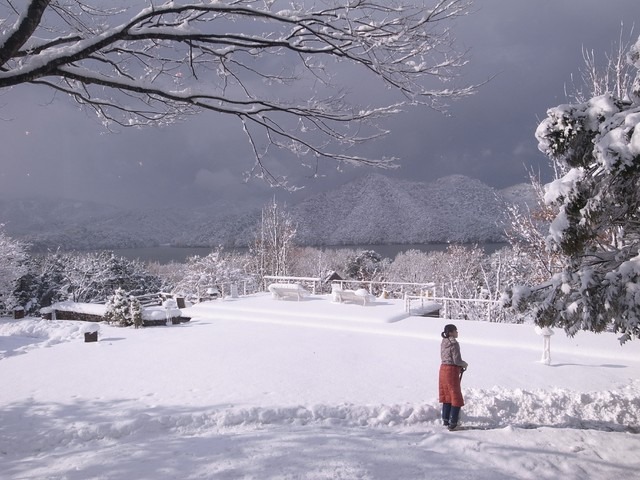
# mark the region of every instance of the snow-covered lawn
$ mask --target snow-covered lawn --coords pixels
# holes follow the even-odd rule
[[[541,364],[542,340],[531,326],[457,321],[463,358],[471,364],[462,381],[466,402],[461,418],[466,429],[448,433],[440,424],[437,396],[440,332],[447,320],[405,316],[402,301],[380,300],[370,306],[332,303],[326,295],[278,302],[268,294],[202,303],[182,312],[193,320],[186,324],[138,329],[101,326],[98,343],[84,343],[82,322],[33,320],[0,320],[0,439],[1,479],[96,479],[453,479],[599,479],[638,478],[640,463],[640,341],[620,346],[615,335],[581,333],[571,340],[558,330],[551,340],[551,366]]]

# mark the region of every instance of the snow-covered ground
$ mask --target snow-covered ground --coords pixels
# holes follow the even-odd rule
[[[82,322],[2,319],[0,323],[0,478],[13,480],[218,479],[599,479],[640,478],[640,341],[619,345],[615,335],[581,333],[571,340],[558,330],[551,340],[551,366],[541,363],[543,341],[530,326],[457,321],[463,358],[471,364],[462,381],[466,402],[462,415],[463,430],[448,433],[440,424],[437,396],[440,332],[447,320],[405,316],[402,301],[379,300],[372,306],[334,304],[325,296],[279,301],[267,295],[204,302],[183,312],[193,319],[186,324],[138,329],[100,326],[99,343],[85,343]]]

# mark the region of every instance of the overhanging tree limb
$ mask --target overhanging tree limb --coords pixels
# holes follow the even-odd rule
[[[270,144],[302,156],[309,152],[313,161],[324,157],[343,162],[390,167],[394,159],[380,158],[364,159],[339,145],[352,146],[388,133],[378,122],[412,104],[441,110],[445,101],[473,94],[474,86],[444,88],[444,83],[454,81],[466,62],[465,54],[456,51],[449,27],[452,19],[467,13],[470,0],[435,0],[431,7],[409,1],[393,0],[324,1],[293,4],[279,0],[187,1],[151,3],[141,9],[116,1],[107,9],[100,0],[31,0],[20,5],[0,0],[0,15],[7,33],[0,40],[0,89],[22,84],[44,85],[68,94],[97,113],[104,121],[124,125],[152,125],[172,123],[203,110],[235,116],[267,133],[253,144],[266,151]],[[377,88],[390,90],[388,95],[370,95],[365,106],[352,105],[337,70],[345,67],[359,77],[354,89],[368,79]],[[257,154],[260,169],[264,174],[263,154]]]

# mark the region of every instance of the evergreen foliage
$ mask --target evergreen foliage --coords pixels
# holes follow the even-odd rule
[[[117,288],[112,296],[107,299],[106,305],[105,320],[109,323],[124,327],[133,324],[130,309],[130,305],[128,296],[123,289]]]
[[[383,269],[384,262],[382,256],[373,250],[365,250],[357,253],[349,259],[345,267],[345,273],[349,279],[350,278],[361,281],[368,281],[380,279],[380,275]]]
[[[142,263],[129,260],[106,251],[85,253],[71,252],[57,252],[30,257],[26,260],[24,272],[17,281],[14,291],[14,295],[19,304],[23,306],[28,314],[38,313],[39,309],[63,300],[70,300],[78,302],[104,302],[118,287],[133,295],[141,295],[160,291],[161,282],[158,276],[148,272]]]
[[[64,283],[64,264],[62,256],[58,253],[47,254],[49,255],[37,256],[30,256],[26,262],[27,272],[18,279],[15,290],[14,295],[18,303],[23,306],[27,314],[36,314],[41,308],[66,299],[67,295],[63,287]]]
[[[581,330],[599,331],[610,330],[623,334],[619,339],[623,342],[640,336],[640,179],[640,74],[638,74],[631,90],[622,98],[606,93],[582,103],[561,105],[549,110],[535,133],[541,150],[567,173],[546,187],[545,201],[557,209],[557,214],[551,223],[547,240],[550,250],[563,256],[566,261],[563,270],[553,275],[549,281],[535,287],[514,289],[512,303],[524,309],[532,305],[536,323],[541,326],[561,326],[570,336]],[[640,69],[640,39],[630,50],[629,58],[636,70]]]
[[[131,324],[136,328],[143,326],[142,306],[139,300],[134,296],[129,296],[129,311]]]

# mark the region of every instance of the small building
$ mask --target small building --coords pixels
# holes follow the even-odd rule
[[[324,283],[322,284],[327,284],[334,281],[342,281],[344,280],[338,273],[334,271],[330,271],[325,277],[322,282]]]

